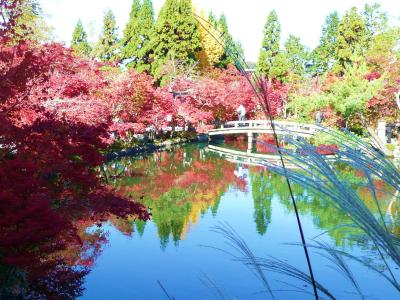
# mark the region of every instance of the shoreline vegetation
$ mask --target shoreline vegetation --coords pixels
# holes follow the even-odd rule
[[[188,134],[183,134],[173,137],[163,137],[158,139],[152,140],[146,138],[142,135],[134,137],[135,141],[136,142],[132,143],[137,145],[124,146],[120,146],[115,144],[108,148],[105,154],[107,160],[110,160],[127,156],[132,156],[137,155],[170,149],[170,148],[178,145],[182,146],[189,143],[201,143],[208,142],[208,135],[204,134],[186,133]]]

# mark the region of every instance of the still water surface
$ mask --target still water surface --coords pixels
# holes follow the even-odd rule
[[[112,219],[101,229],[106,231],[108,240],[90,272],[85,278],[83,299],[169,299],[194,299],[271,299],[264,287],[251,271],[239,262],[233,261],[230,255],[214,248],[233,251],[226,243],[227,239],[211,230],[225,221],[239,233],[256,255],[276,257],[307,272],[303,251],[301,247],[287,244],[300,242],[292,206],[284,179],[259,166],[250,166],[230,162],[224,157],[208,151],[206,145],[191,145],[184,147],[135,158],[125,158],[111,162],[104,168],[105,176],[123,194],[139,200],[151,209],[153,219],[145,223],[131,219]],[[336,228],[341,224],[350,223],[348,217],[317,197],[313,196],[297,185],[294,189],[307,239],[326,233],[318,238],[356,256],[372,254],[372,246],[357,237],[357,229]],[[326,259],[312,250],[311,257],[317,279],[323,283],[340,299],[360,299],[350,284],[341,273],[331,267]],[[375,299],[396,299],[398,295],[389,285],[374,273],[359,265],[349,262],[364,294]],[[288,277],[267,273],[267,277],[277,299],[312,299],[311,287]],[[376,210],[371,197],[359,189],[370,209]],[[382,207],[386,210],[390,201],[381,195]],[[394,212],[387,210],[388,217],[394,217]],[[96,228],[90,226],[88,233]]]

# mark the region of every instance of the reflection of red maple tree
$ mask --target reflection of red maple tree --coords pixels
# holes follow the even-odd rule
[[[118,190],[123,194],[132,197],[136,199],[140,198],[151,199],[152,203],[159,200],[163,195],[176,188],[187,191],[188,198],[177,199],[177,204],[182,206],[188,203],[192,204],[191,209],[187,218],[187,222],[193,222],[202,210],[212,207],[217,200],[230,186],[234,186],[243,191],[247,191],[247,182],[245,178],[239,178],[234,175],[235,165],[223,160],[207,156],[200,152],[204,150],[195,150],[187,152],[185,149],[176,149],[173,153],[169,152],[160,152],[142,160],[136,160],[132,164],[129,158],[122,159],[120,163],[121,167],[124,171],[120,175],[123,179],[118,186]],[[126,234],[132,233],[132,226],[128,225],[123,226],[123,220],[115,222],[119,229],[126,228]],[[107,172],[111,173],[115,172],[116,166],[114,162],[107,165]],[[128,178],[137,178],[139,181],[135,184],[126,184],[122,183]]]
[[[103,160],[100,150],[105,149],[108,138],[107,127],[111,118],[106,106],[97,99],[94,92],[104,84],[94,63],[75,58],[68,49],[56,44],[40,45],[24,42],[10,43],[21,0],[6,1],[0,0],[1,9],[7,9],[8,18],[2,20],[0,26],[0,223],[0,260],[2,289],[11,296],[26,295],[32,298],[58,299],[74,298],[80,295],[84,277],[103,240],[101,236],[83,234],[78,225],[82,221],[94,224],[106,219],[111,213],[120,216],[133,215],[147,220],[148,214],[144,207],[118,195],[100,182],[94,170]],[[67,255],[67,249],[74,249],[75,255]]]

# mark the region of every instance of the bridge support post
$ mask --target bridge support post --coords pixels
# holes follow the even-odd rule
[[[253,148],[253,145],[256,141],[256,135],[250,132],[247,133],[248,137],[248,142],[247,153],[251,153]]]

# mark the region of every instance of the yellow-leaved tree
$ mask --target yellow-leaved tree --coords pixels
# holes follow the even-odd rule
[[[217,24],[211,13],[207,19],[203,10],[198,17],[200,38],[202,49],[201,51],[197,52],[196,56],[199,61],[200,70],[204,70],[210,67],[215,66],[219,63],[222,56],[224,52],[224,47],[214,38],[218,38],[220,35],[219,31],[216,28]]]

